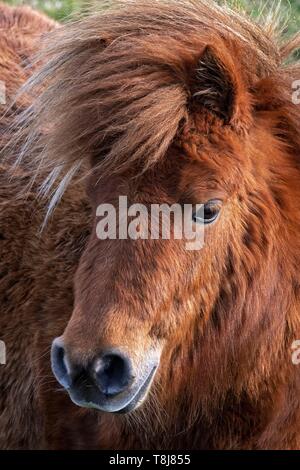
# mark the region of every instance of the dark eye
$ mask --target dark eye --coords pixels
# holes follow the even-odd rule
[[[216,220],[219,214],[221,209],[222,201],[218,200],[211,200],[201,206],[202,207],[198,210],[193,212],[193,220],[195,223],[210,224]]]

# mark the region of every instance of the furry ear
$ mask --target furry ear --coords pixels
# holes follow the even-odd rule
[[[193,108],[203,107],[223,120],[225,124],[234,124],[249,108],[249,101],[240,75],[231,56],[226,50],[217,48],[216,49],[211,46],[206,46],[196,66],[191,91]]]

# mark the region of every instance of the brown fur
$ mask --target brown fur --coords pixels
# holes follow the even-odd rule
[[[18,99],[18,110],[26,110],[16,118],[12,142],[9,112],[2,119],[4,153],[0,183],[1,314],[0,321],[1,338],[7,343],[8,364],[0,369],[0,444],[2,448],[107,448],[288,449],[300,447],[299,371],[291,362],[291,343],[300,338],[299,317],[300,200],[299,187],[299,108],[291,102],[292,81],[299,78],[299,65],[283,65],[283,61],[299,44],[299,38],[279,49],[279,38],[241,16],[199,0],[137,2],[117,2],[113,8],[51,32],[48,45],[37,60],[37,70]],[[127,349],[138,361],[152,344],[164,344],[160,367],[145,403],[129,416],[114,416],[76,408],[58,388],[50,372],[48,351],[52,339],[65,331],[64,338],[71,356],[86,361],[103,346],[117,345]],[[95,207],[102,202],[113,202],[119,194],[127,195],[131,202],[202,202],[219,196],[225,201],[219,221],[207,231],[206,245],[200,252],[186,252],[181,241],[98,241],[95,232]],[[9,92],[10,100],[25,77],[21,66],[22,52],[8,66],[0,59],[1,80],[10,81],[12,67],[18,67],[19,82]],[[1,34],[1,49],[5,57],[27,48],[20,24],[20,45],[6,32]],[[25,10],[31,28],[36,31],[52,29],[53,24]],[[45,213],[40,193],[52,195],[45,229],[39,232]],[[1,7],[8,24],[18,15],[12,10]]]

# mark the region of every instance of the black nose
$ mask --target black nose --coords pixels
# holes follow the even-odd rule
[[[72,379],[73,373],[71,369],[69,361],[67,359],[62,339],[57,337],[52,343],[51,354],[51,362],[52,370],[55,376],[58,381],[63,387],[67,389],[71,387],[72,383]]]
[[[113,396],[123,391],[129,385],[131,376],[131,369],[129,361],[127,358],[119,353],[107,352],[94,361],[93,370],[94,379],[101,392],[107,396]]]
[[[131,365],[129,359],[119,351],[113,350],[107,350],[92,359],[87,366],[83,366],[78,363],[72,362],[66,353],[62,338],[58,338],[53,341],[51,353],[51,360],[53,373],[60,384],[67,389],[75,389],[81,395],[83,400],[89,395],[92,387],[96,387],[101,393],[107,397],[112,397],[124,391],[130,384],[132,380]]]

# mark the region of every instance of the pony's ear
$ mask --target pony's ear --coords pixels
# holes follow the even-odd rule
[[[191,96],[192,104],[193,108],[203,107],[223,120],[225,124],[232,123],[238,119],[241,110],[241,106],[246,105],[244,88],[238,76],[238,72],[232,59],[226,52],[222,54],[211,46],[206,46],[196,66],[192,83]]]

